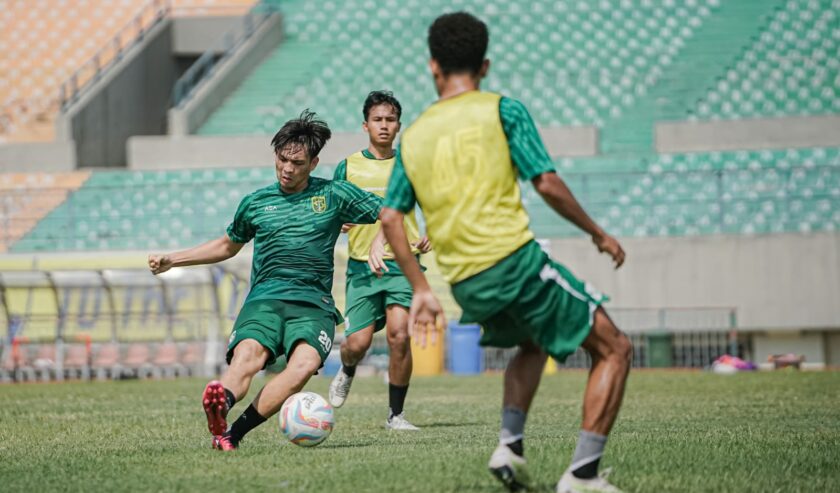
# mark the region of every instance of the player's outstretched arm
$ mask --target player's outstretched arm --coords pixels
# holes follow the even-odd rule
[[[445,325],[445,318],[443,310],[439,302],[431,290],[427,280],[411,250],[404,227],[404,214],[398,210],[385,207],[380,214],[383,230],[388,243],[400,268],[411,284],[413,289],[412,303],[409,314],[409,328],[420,344],[425,346],[428,333],[431,332],[433,345],[436,341],[437,328]]]
[[[148,259],[149,267],[153,274],[159,274],[165,272],[174,267],[217,263],[235,256],[242,248],[245,245],[241,243],[236,243],[225,234],[217,239],[211,240],[203,244],[190,249],[167,254],[151,254]]]
[[[385,246],[388,244],[384,234],[384,229],[380,227],[380,228],[373,240],[369,251],[368,260],[369,267],[374,275],[381,278],[384,273],[389,272],[387,265],[384,260],[385,252]]]
[[[600,252],[606,252],[613,258],[616,268],[620,267],[625,261],[625,253],[617,240],[606,233],[590,218],[561,178],[555,172],[547,172],[539,175],[531,180],[537,192],[541,195],[548,205],[565,218],[590,235]]]

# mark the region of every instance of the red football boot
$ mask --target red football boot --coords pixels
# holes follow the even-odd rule
[[[232,451],[237,449],[238,447],[230,438],[228,435],[213,436],[212,448],[222,451]]]
[[[203,407],[207,417],[208,428],[211,434],[215,437],[223,435],[227,429],[226,417],[228,412],[226,397],[224,388],[220,382],[215,380],[208,383],[203,393],[202,401]]]

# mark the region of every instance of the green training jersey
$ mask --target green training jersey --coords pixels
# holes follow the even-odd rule
[[[335,311],[332,290],[334,266],[334,248],[343,223],[371,224],[377,222],[383,199],[346,181],[332,181],[310,176],[308,188],[290,195],[283,192],[278,183],[260,189],[246,196],[241,202],[227,231],[229,238],[236,243],[246,243],[254,238],[254,249],[251,274],[251,286],[246,302],[261,299],[270,299],[307,302],[331,311]]]

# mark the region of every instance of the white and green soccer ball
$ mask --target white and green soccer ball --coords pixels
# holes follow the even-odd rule
[[[333,407],[321,396],[312,392],[299,392],[289,397],[282,406],[279,415],[280,429],[284,436],[291,442],[299,446],[308,447],[316,446],[326,440],[331,433],[335,423]]]

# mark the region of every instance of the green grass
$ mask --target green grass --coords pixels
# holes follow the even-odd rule
[[[346,406],[338,411],[336,431],[323,445],[312,449],[299,448],[282,440],[275,418],[251,433],[237,452],[225,455],[209,449],[209,438],[198,400],[204,380],[5,385],[0,387],[0,481],[1,491],[263,491],[502,492],[484,468],[497,439],[502,378],[497,374],[478,377],[415,378],[409,395],[407,416],[424,430],[413,434],[388,433],[382,428],[387,401],[387,390],[380,378],[358,379]],[[836,491],[840,480],[840,373],[769,373],[726,376],[689,372],[651,371],[632,374],[623,408],[602,464],[615,468],[611,479],[626,490],[641,492],[730,491],[747,492]],[[549,492],[570,460],[578,428],[585,372],[569,371],[545,378],[531,412],[526,432],[526,453],[537,490]],[[307,388],[325,395],[328,381],[317,376]]]

